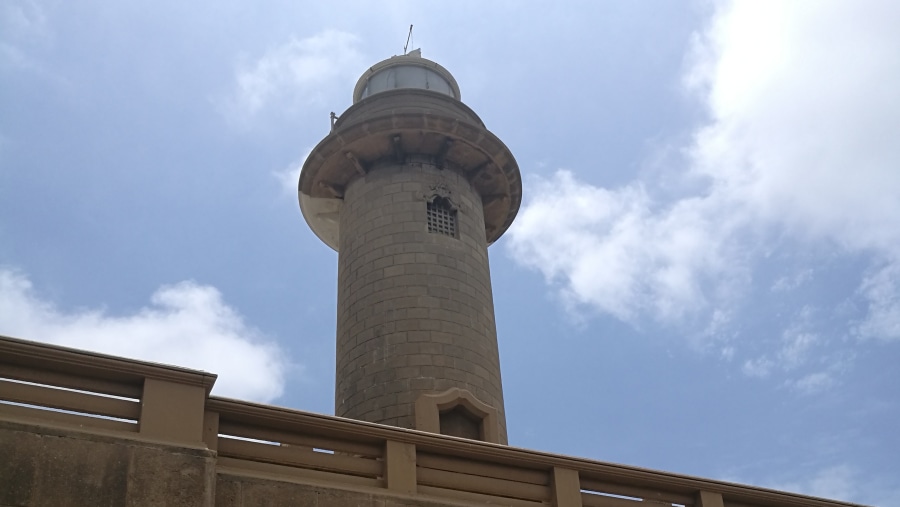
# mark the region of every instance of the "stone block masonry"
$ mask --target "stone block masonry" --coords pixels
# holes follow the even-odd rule
[[[337,344],[336,415],[408,428],[415,427],[414,403],[420,394],[440,392],[453,387],[467,390],[498,411],[501,442],[506,442],[501,380],[484,220],[481,198],[463,174],[426,163],[409,162],[401,164],[380,164],[350,183],[346,188],[340,220]],[[446,199],[454,207],[457,222],[456,237],[428,231],[426,203],[435,198]]]

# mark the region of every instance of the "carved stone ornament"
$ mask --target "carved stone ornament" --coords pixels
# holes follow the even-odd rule
[[[452,192],[445,183],[437,183],[429,185],[429,192],[422,196],[425,201],[432,204],[438,197],[444,199],[450,206],[451,210],[458,211],[460,208],[459,204],[453,197]]]
[[[441,182],[430,185],[430,190],[434,195],[449,199],[452,195],[452,191],[451,191],[446,184]]]

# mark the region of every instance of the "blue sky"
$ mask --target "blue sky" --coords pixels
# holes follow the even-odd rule
[[[372,64],[402,51],[409,23],[415,24],[412,46],[449,69],[460,83],[462,98],[512,150],[524,175],[524,203],[511,230],[489,250],[511,445],[880,505],[900,505],[900,394],[900,12],[900,3],[885,1],[704,2],[573,2],[555,6],[525,2],[382,3],[219,2],[6,0],[0,7],[0,334],[209,370],[220,374],[215,393],[323,413],[333,411],[336,255],[309,231],[296,204],[296,176],[306,154],[328,132],[329,112],[348,108],[356,79]]]

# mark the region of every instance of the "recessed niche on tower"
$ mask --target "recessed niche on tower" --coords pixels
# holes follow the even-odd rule
[[[458,405],[450,409],[440,411],[439,418],[440,433],[446,435],[477,440],[483,440],[483,436],[482,419],[471,413],[463,405]]]
[[[468,390],[457,388],[452,388],[440,393],[427,393],[419,396],[415,404],[415,428],[424,431],[502,444],[497,409],[479,400]]]

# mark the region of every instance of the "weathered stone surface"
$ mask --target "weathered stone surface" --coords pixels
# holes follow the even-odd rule
[[[184,507],[205,505],[215,486],[215,465],[212,457],[173,452],[169,449],[150,447],[130,446],[129,474],[127,504],[136,506],[147,505],[147,499],[164,500],[167,507]]]
[[[218,474],[217,479],[215,493],[215,507],[240,507],[242,503],[241,494],[241,482],[229,476]]]
[[[44,435],[41,439],[41,452],[39,458],[39,468],[35,488],[33,505],[42,506],[120,506],[125,504],[127,486],[128,458],[129,450],[126,446],[96,442],[84,439],[66,436]]]
[[[32,505],[32,500],[34,493],[34,486],[37,479],[38,460],[41,452],[41,437],[35,434],[9,431],[0,429],[0,505],[14,507]]]
[[[441,507],[466,505],[466,502],[411,498],[406,496],[395,496],[388,494],[371,493],[349,489],[345,489],[338,485],[330,487],[245,477],[226,474],[218,474],[218,489],[227,484],[228,493],[221,494],[217,491],[215,507],[295,507],[299,506],[320,507]]]
[[[507,441],[499,361],[481,197],[462,173],[422,163],[380,165],[347,185],[340,221],[336,406],[336,415],[411,428],[415,427],[414,403],[419,394],[440,392],[454,387],[467,390],[499,412],[501,442]],[[429,232],[425,203],[434,195],[447,196],[457,209],[457,238]]]
[[[300,506],[317,506],[319,490],[313,487],[281,482],[267,481],[260,482],[256,481],[241,481],[240,486],[240,502],[236,507],[287,507]]]
[[[207,507],[211,505],[215,478],[215,464],[212,452],[78,432],[1,422],[0,430],[0,506],[45,507],[109,507],[155,505],[177,507]]]

